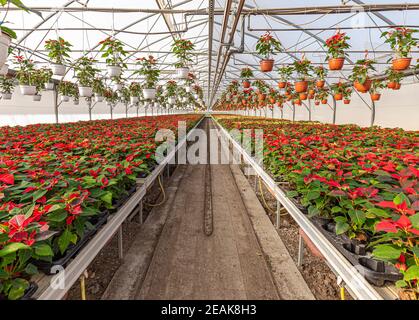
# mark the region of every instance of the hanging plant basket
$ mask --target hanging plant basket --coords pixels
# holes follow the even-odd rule
[[[271,72],[273,69],[274,64],[274,60],[272,59],[264,59],[260,61],[260,70],[263,72]]]
[[[19,85],[20,91],[22,95],[27,95],[32,96],[36,94],[36,86],[28,85]]]
[[[337,101],[339,101],[343,100],[343,94],[341,93],[337,93],[334,95],[334,99]]]
[[[61,97],[61,101],[64,102],[68,102],[70,100],[69,96],[63,95]]]
[[[103,96],[99,94],[95,94],[94,97],[94,101],[97,102],[103,102],[104,98]]]
[[[381,94],[379,93],[371,93],[370,96],[371,96],[371,100],[374,101],[379,101],[381,97]]]
[[[343,70],[342,69],[344,65],[345,58],[341,57],[343,58],[331,58],[328,60],[329,70],[335,71],[339,70]]]
[[[61,77],[65,75],[66,71],[66,67],[64,65],[60,64],[50,64],[50,67],[52,71],[54,76],[61,76]]]
[[[308,87],[308,82],[306,81],[297,81],[299,82],[295,82],[295,91],[298,93],[302,93],[307,91]]]
[[[368,92],[371,87],[372,81],[373,80],[367,79],[362,85],[359,81],[355,81],[354,84],[355,89],[359,92],[364,93]]]
[[[123,84],[117,83],[113,85],[113,87],[114,91],[118,91],[122,90],[123,86]]]
[[[327,99],[323,99],[322,101],[321,99],[321,103],[325,105],[326,103],[327,105],[328,101]]]
[[[108,65],[107,67],[107,71],[108,75],[110,78],[114,77],[118,77],[120,76],[122,72],[122,68],[119,66],[112,65]]]
[[[346,105],[350,104],[351,100],[345,99],[344,98],[343,103]]]
[[[320,89],[324,87],[325,83],[325,81],[323,80],[320,80],[316,81],[316,87]]]
[[[183,67],[181,68],[176,68],[176,70],[177,78],[182,79],[187,79],[189,74],[190,69],[187,67]]]
[[[303,101],[307,100],[308,96],[306,92],[303,92],[299,94],[299,99]]]
[[[282,81],[278,83],[278,87],[281,89],[282,89],[286,88],[287,82],[283,81]]]
[[[244,82],[243,80],[243,88],[247,89],[250,88],[251,84],[249,81],[245,80]]]
[[[136,104],[139,100],[139,98],[135,96],[131,96],[130,99],[131,104]]]
[[[41,98],[42,96],[38,94],[34,94],[36,95],[33,95],[33,101],[37,101],[35,102],[41,101]]]
[[[11,41],[11,37],[10,36],[3,32],[1,32],[0,35],[0,67],[3,67],[6,62],[8,56],[8,52]]]
[[[402,71],[407,69],[410,67],[412,58],[397,58],[392,61],[392,66],[393,70],[398,71]]]
[[[321,105],[320,104],[320,101],[316,101],[313,103],[317,106]]]
[[[3,100],[11,100],[12,96],[12,94],[10,93],[2,93],[1,95]]]
[[[143,90],[143,94],[145,99],[150,100],[154,100],[156,95],[156,89],[152,88],[146,88],[144,89]]]
[[[396,83],[393,89],[394,90],[400,90],[401,86],[401,84],[400,83]]]
[[[47,81],[44,86],[46,90],[53,90],[54,88],[54,83],[48,82]]]
[[[79,93],[81,97],[91,97],[93,95],[93,91],[92,87],[89,87],[79,86]]]

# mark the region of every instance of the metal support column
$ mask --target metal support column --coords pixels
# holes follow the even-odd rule
[[[299,235],[298,251],[298,255],[297,264],[300,268],[301,267],[303,263],[304,253],[304,241],[301,235]]]
[[[281,204],[278,200],[277,202],[276,215],[276,222],[275,226],[278,230],[280,227],[280,218]]]
[[[374,126],[376,109],[375,106],[375,102],[373,101],[372,100],[371,116],[371,127],[373,127]]]
[[[333,124],[336,124],[336,108],[337,110],[336,105],[337,105],[336,102],[335,98],[333,96]]]
[[[121,225],[118,230],[118,249],[119,259],[122,260],[123,260],[123,232],[122,225]]]
[[[54,84],[53,93],[54,109],[55,117],[55,121],[58,125],[59,122],[58,111],[58,95],[57,86],[58,85]]]
[[[296,108],[294,104],[292,107],[293,113],[292,118],[293,116],[293,121],[292,119],[293,123],[295,120]]]

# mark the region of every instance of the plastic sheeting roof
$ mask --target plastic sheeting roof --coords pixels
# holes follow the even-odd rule
[[[135,12],[127,13],[58,10],[50,12],[42,11],[43,19],[36,15],[17,11],[9,12],[6,20],[13,23],[12,27],[17,31],[18,37],[16,44],[23,49],[23,53],[41,64],[49,63],[43,46],[45,40],[60,36],[73,44],[72,58],[76,59],[85,54],[101,59],[99,66],[104,70],[105,64],[97,51],[99,42],[112,34],[122,41],[130,52],[127,62],[131,63],[123,76],[131,80],[131,74],[135,67],[135,58],[150,54],[158,58],[163,70],[173,70],[174,59],[169,52],[173,37],[165,21],[165,17],[173,25],[172,30],[189,29],[180,35],[195,42],[197,51],[201,53],[196,56],[193,70],[197,73],[200,84],[206,88],[208,84],[208,15],[185,16],[181,14],[167,15]],[[352,1],[344,0],[300,1],[246,0],[244,8],[281,8],[338,5],[345,4],[354,8],[353,12],[338,14],[305,14],[277,16],[258,15],[246,19],[245,52],[233,55],[230,60],[223,79],[222,86],[238,76],[240,69],[246,66],[252,66],[256,72],[255,77],[276,79],[276,74],[261,74],[257,71],[259,59],[254,52],[257,39],[265,31],[249,31],[248,28],[265,29],[270,28],[278,30],[272,32],[282,43],[287,50],[276,57],[276,64],[289,63],[296,59],[301,58],[303,54],[314,63],[324,63],[325,56],[322,42],[334,33],[336,28],[343,28],[351,38],[350,42],[352,46],[349,56],[349,61],[355,61],[364,56],[364,51],[369,50],[369,56],[379,61],[378,72],[384,70],[386,62],[391,55],[389,46],[380,38],[381,31],[392,25],[418,25],[418,11],[359,12],[359,4],[394,4],[394,1]],[[110,8],[121,9],[126,8],[159,9],[158,1],[167,8],[182,9],[207,9],[209,0],[118,0],[81,0],[77,1],[53,0],[24,0],[27,7]],[[223,16],[217,14],[214,19],[213,56],[213,71],[218,50]],[[329,73],[331,78],[345,77],[351,68],[348,63],[343,73]],[[240,32],[241,24],[239,23],[234,42],[237,48],[240,44]],[[222,0],[215,0],[215,8],[223,9],[226,1]],[[347,27],[373,26],[373,29],[363,28],[346,30]],[[174,76],[170,73],[165,71],[162,79],[168,79]],[[403,1],[401,8],[409,3],[418,4],[418,1]],[[66,77],[72,78],[73,72]],[[418,57],[417,51],[412,56]]]

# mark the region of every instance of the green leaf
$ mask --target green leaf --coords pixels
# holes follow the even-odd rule
[[[342,208],[338,206],[336,206],[332,208],[331,211],[333,213],[335,213],[342,212]]]
[[[36,190],[38,191],[34,192],[32,196],[33,196],[33,200],[34,202],[39,199],[43,196],[48,192],[48,190],[44,190],[40,189],[42,190]]]
[[[414,255],[419,258],[419,246],[417,245],[415,246],[411,249]]]
[[[357,224],[358,226],[362,226],[364,223],[366,219],[365,213],[363,211],[357,210],[350,210],[348,213],[353,223]]]
[[[61,253],[63,254],[67,249],[70,244],[71,243],[75,244],[77,241],[77,235],[73,234],[69,229],[65,229],[61,236],[58,239],[58,245]]]
[[[311,217],[316,216],[320,214],[320,212],[316,207],[312,206],[311,205],[308,209],[308,217]]]
[[[38,273],[38,270],[36,266],[30,263],[25,267],[25,272],[30,275],[34,275]]]
[[[47,215],[47,220],[54,222],[60,222],[64,221],[67,217],[67,213],[65,210],[61,210],[59,211],[55,211]]]
[[[290,191],[288,192],[287,193],[287,197],[292,198],[296,197],[296,195],[297,197],[299,193],[296,191]]]
[[[415,229],[419,229],[419,213],[417,213],[414,215],[409,217],[409,221],[410,220],[412,224]]]
[[[42,244],[37,244],[34,246],[35,250],[35,254],[42,257],[48,256],[52,256],[54,255],[52,250],[50,246],[49,245],[45,243],[40,243]]]
[[[403,288],[407,286],[408,284],[406,281],[402,280],[397,280],[395,284],[397,288]]]
[[[310,200],[314,200],[320,197],[320,192],[318,191],[311,191],[306,195],[306,199],[310,201]]]
[[[404,276],[404,280],[409,281],[415,280],[419,280],[419,266],[417,265],[413,265],[407,270]]]
[[[6,245],[3,249],[0,250],[0,257],[2,257],[15,252],[19,250],[25,249],[29,249],[30,248],[29,246],[22,243],[14,242],[15,243],[10,243]]]
[[[399,194],[393,199],[393,203],[397,205],[402,204],[400,203],[406,202],[410,207],[410,201],[409,199],[405,194],[401,193]]]
[[[339,235],[344,233],[348,231],[350,227],[348,223],[339,221],[336,224],[336,234]]]
[[[8,298],[11,300],[16,300],[22,297],[29,286],[29,282],[26,280],[19,278],[13,280],[12,285],[8,293]]]
[[[403,250],[392,245],[387,244],[383,244],[375,247],[372,253],[374,257],[385,260],[397,260],[400,256]]]
[[[368,209],[368,213],[372,213],[375,216],[384,217],[382,218],[387,218],[391,216],[388,212],[382,209],[375,207]]]
[[[101,200],[106,203],[110,205],[112,205],[112,192],[107,192],[99,198],[101,199]]]

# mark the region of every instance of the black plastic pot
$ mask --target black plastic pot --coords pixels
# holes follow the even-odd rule
[[[37,266],[39,270],[49,275],[54,274],[50,271],[56,266],[61,266],[64,268],[76,255],[86,244],[91,237],[105,224],[110,213],[107,210],[100,213],[99,215],[92,217],[90,221],[94,227],[86,232],[82,238],[74,245],[70,245],[69,247],[63,256],[55,257],[51,262],[39,260],[33,260],[32,263]]]
[[[114,212],[118,210],[131,196],[136,190],[136,185],[133,185],[127,192],[113,203],[114,208],[113,210]]]
[[[335,230],[335,223],[331,220],[315,217],[310,219],[322,233],[344,257],[348,259],[353,266],[364,276],[367,281],[376,286],[383,286],[386,281],[395,282],[403,278],[402,274],[393,266],[383,261],[377,260],[372,257],[370,252],[367,249],[367,244],[351,239],[345,235],[336,235]]]

